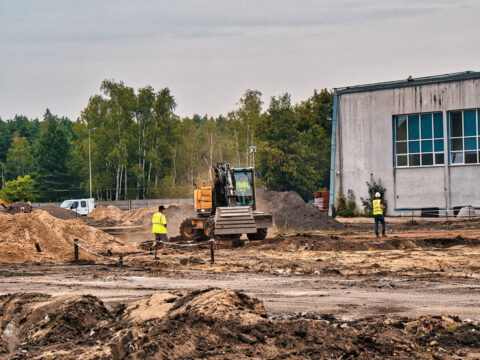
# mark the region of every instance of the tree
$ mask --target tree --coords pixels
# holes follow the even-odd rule
[[[34,159],[32,154],[30,145],[28,141],[25,137],[21,137],[15,132],[11,146],[8,151],[7,156],[6,162],[6,166],[7,178],[14,179],[20,176],[23,176],[30,173],[33,168]]]
[[[37,200],[37,197],[34,193],[35,181],[28,174],[23,177],[19,177],[15,180],[7,181],[4,185],[0,192],[0,198],[1,198],[8,202],[13,202],[22,201],[24,202]]]
[[[324,118],[323,113],[319,113],[313,110],[315,107],[312,99],[292,108],[290,97],[287,93],[277,98],[272,98],[266,116],[262,117],[257,127],[257,136],[261,139],[258,151],[258,169],[263,184],[270,189],[280,191],[292,190],[297,192],[306,200],[313,196],[313,192],[329,185],[327,177],[329,166],[329,157],[330,137],[323,125]]]
[[[11,141],[11,134],[7,123],[6,123],[0,119],[0,162],[5,162],[6,160],[7,154]]]
[[[67,168],[67,160],[69,155],[70,147],[68,139],[64,129],[59,126],[60,120],[57,116],[52,115],[48,108],[45,113],[39,137],[35,145],[35,151],[37,162],[37,169],[34,178],[38,184],[38,190],[42,200],[58,201],[70,195],[72,179]]]

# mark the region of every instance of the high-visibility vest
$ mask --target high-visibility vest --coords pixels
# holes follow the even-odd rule
[[[238,192],[243,195],[251,190],[249,183],[245,181],[240,181],[236,183],[236,188],[237,192]]]
[[[152,220],[152,233],[164,234],[168,233],[166,231],[165,225],[167,224],[165,215],[159,212],[158,212],[153,215]]]
[[[373,200],[373,215],[383,215],[383,210],[381,206],[381,201],[380,199],[377,199]]]

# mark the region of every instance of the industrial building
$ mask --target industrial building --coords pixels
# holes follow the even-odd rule
[[[404,80],[339,88],[335,89],[332,130],[330,188],[330,213],[339,193],[347,194],[348,189],[353,190],[360,209],[360,197],[368,198],[367,182],[372,174],[375,179],[380,179],[387,190],[385,196],[388,203],[387,215],[419,214],[428,209],[437,209],[440,214],[451,213],[458,208],[469,205],[480,209],[480,72],[467,71],[458,73],[418,78],[410,78]]]

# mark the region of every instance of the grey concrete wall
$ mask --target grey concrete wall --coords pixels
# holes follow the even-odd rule
[[[477,208],[480,208],[480,165],[452,165],[450,168],[450,183],[451,207],[454,207],[470,205]]]
[[[186,204],[193,205],[193,199],[182,199],[178,198],[176,199],[158,199],[136,200],[130,200],[108,201],[95,201],[95,207],[100,205],[107,206],[112,205],[117,207],[123,210],[143,208],[150,207],[156,207],[160,205],[181,204]],[[56,205],[58,206],[62,203],[32,203],[32,208],[40,208],[44,205]]]
[[[445,208],[446,204],[445,194],[444,173],[444,167],[434,167],[410,168],[396,168],[395,173],[394,199],[391,203],[393,209],[415,209],[431,207]],[[428,189],[424,186],[419,186],[416,184],[424,184],[428,182]]]
[[[380,178],[387,189],[386,197],[390,205],[389,210],[390,215],[396,214],[395,208],[445,207],[447,200],[450,207],[469,199],[467,203],[480,205],[480,191],[477,184],[479,179],[480,165],[448,166],[449,165],[403,169],[393,169],[393,143],[392,116],[396,115],[440,111],[444,113],[444,127],[446,140],[446,112],[459,109],[480,108],[480,80],[469,80],[465,81],[448,82],[392,89],[377,90],[339,95],[337,130],[337,148],[335,168],[335,197],[340,192],[346,193],[348,189],[354,190],[359,206],[361,197],[367,197],[367,183],[372,172],[376,179]],[[448,159],[447,149],[445,145],[445,159]],[[443,190],[450,185],[450,192]]]

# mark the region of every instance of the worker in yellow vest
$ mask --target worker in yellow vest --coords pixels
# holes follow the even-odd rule
[[[373,213],[375,221],[375,232],[377,239],[379,236],[378,223],[381,222],[382,224],[382,236],[386,238],[385,230],[386,232],[386,227],[385,220],[383,214],[385,207],[381,202],[381,196],[379,192],[376,192],[375,196],[375,200],[373,200]]]
[[[167,223],[165,215],[163,213],[165,208],[162,204],[158,209],[158,212],[155,213],[152,218],[152,231],[155,235],[155,251],[157,248],[159,243],[163,243],[163,250],[162,254],[167,256],[167,248],[168,238],[166,229],[167,227]]]

